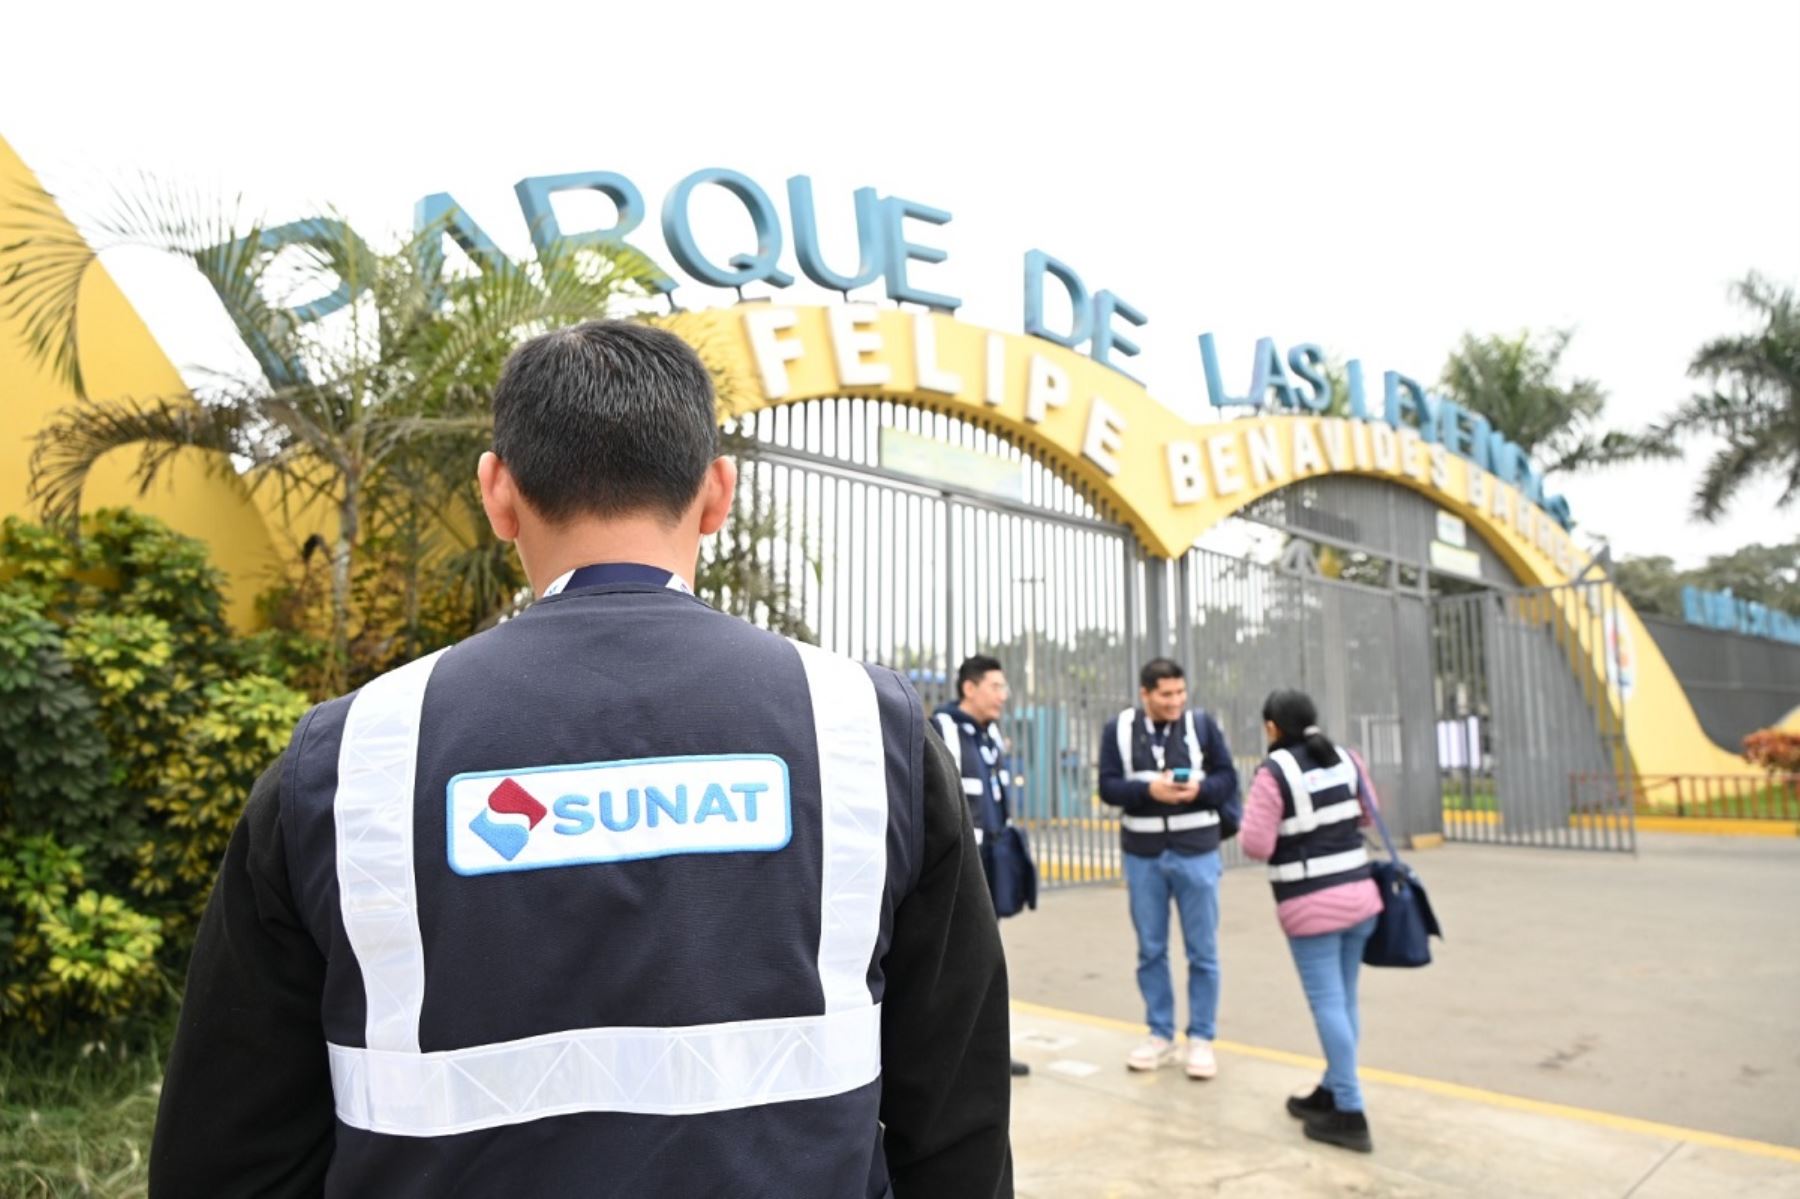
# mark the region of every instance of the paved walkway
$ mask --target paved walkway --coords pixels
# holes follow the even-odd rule
[[[1134,1023],[1018,1003],[1014,1010],[1014,1052],[1034,1065],[1034,1074],[1014,1086],[1013,1139],[1019,1199],[1137,1199],[1150,1196],[1536,1196],[1653,1199],[1800,1197],[1800,1149],[1750,1142],[1598,1113],[1572,1110],[1407,1076],[1372,1072],[1364,1081],[1376,1150],[1366,1157],[1308,1141],[1281,1106],[1284,1095],[1310,1088],[1321,1064],[1303,1055],[1221,1042],[1219,1078],[1195,1083],[1173,1068],[1149,1076],[1127,1072],[1122,1060],[1142,1030]]]
[[[1800,840],[1644,835],[1639,856],[1455,845],[1413,855],[1448,934],[1424,971],[1365,970],[1362,1003],[1365,1063],[1420,1077],[1800,1148]],[[1123,888],[1107,884],[1045,893],[1040,909],[1003,922],[1014,998],[1138,1024],[1143,1009],[1134,984],[1135,948]],[[1252,869],[1228,870],[1222,888],[1220,1037],[1308,1056],[1319,1053],[1310,1018],[1264,879]],[[1185,993],[1185,963],[1176,963],[1178,993]]]

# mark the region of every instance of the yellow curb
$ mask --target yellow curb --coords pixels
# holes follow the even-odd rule
[[[1800,1148],[1682,1127],[1603,1111],[1538,1100],[1386,1070],[1362,1068],[1361,1078],[1414,1091],[1646,1136],[1800,1164]],[[1010,1005],[1021,1014],[1074,1022],[1111,1030],[1141,1034],[1143,1024],[1015,1000]],[[1218,1051],[1314,1071],[1322,1069],[1325,1062],[1316,1057],[1218,1039],[1213,1044]]]
[[[1040,881],[1055,881],[1086,882],[1116,880],[1123,876],[1119,867],[1106,865],[1086,865],[1051,861],[1038,863]]]
[[[1672,833],[1685,833],[1716,836],[1793,838],[1800,835],[1800,824],[1781,820],[1752,820],[1725,818],[1694,818],[1646,816],[1640,815],[1635,822],[1639,832]]]

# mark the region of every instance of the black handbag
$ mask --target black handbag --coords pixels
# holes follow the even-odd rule
[[[1363,963],[1370,966],[1415,968],[1429,964],[1431,960],[1429,937],[1442,935],[1425,890],[1416,873],[1400,859],[1378,808],[1371,804],[1370,809],[1389,858],[1372,863],[1372,876],[1380,889],[1383,907],[1363,954]]]

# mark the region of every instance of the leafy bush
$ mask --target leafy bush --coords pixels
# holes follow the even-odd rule
[[[89,515],[79,542],[11,518],[0,527],[0,830],[0,936],[10,948],[0,962],[0,1016],[42,1029],[112,1022],[167,988],[165,975],[178,975],[219,859],[254,780],[277,756],[308,701],[269,672],[283,669],[279,647],[235,637],[223,621],[223,580],[199,544],[142,515],[114,510]]]
[[[1744,755],[1752,762],[1762,766],[1771,774],[1800,774],[1800,734],[1789,733],[1774,729],[1764,729],[1748,735],[1743,742]]]

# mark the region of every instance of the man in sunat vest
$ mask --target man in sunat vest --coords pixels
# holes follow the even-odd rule
[[[200,928],[152,1145],[152,1196],[701,1196],[813,1199],[1010,1196],[1008,1022],[1002,952],[957,769],[903,678],[749,626],[693,597],[698,545],[728,518],[736,471],[720,454],[711,380],[694,352],[671,334],[634,323],[592,322],[529,340],[509,360],[493,398],[494,440],[477,473],[493,531],[514,545],[539,600],[520,616],[312,709],[249,798]]]
[[[1205,710],[1189,708],[1186,680],[1179,665],[1165,657],[1146,662],[1140,673],[1140,706],[1123,711],[1105,727],[1099,754],[1099,791],[1104,802],[1121,808],[1121,851],[1138,951],[1137,981],[1146,1006],[1147,1038],[1126,1059],[1132,1071],[1154,1071],[1176,1060],[1181,1053],[1174,1040],[1175,999],[1169,962],[1170,904],[1174,904],[1188,964],[1188,1019],[1184,1069],[1191,1079],[1211,1079],[1218,1071],[1213,1047],[1220,982],[1217,942],[1221,840],[1234,834],[1241,819],[1238,776],[1222,731]]]

